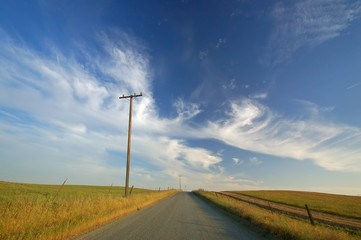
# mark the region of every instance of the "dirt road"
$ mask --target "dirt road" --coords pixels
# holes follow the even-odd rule
[[[221,194],[230,197],[259,206],[260,207],[274,211],[281,212],[290,215],[296,216],[301,218],[308,219],[308,215],[305,209],[303,208],[296,207],[278,203],[271,202],[264,200],[244,195],[228,192],[218,192]],[[316,211],[312,211],[313,218],[317,221],[326,224],[333,226],[340,226],[354,229],[359,230],[361,229],[361,221],[358,219],[349,218]]]
[[[245,239],[249,240],[268,239],[272,238],[262,236],[261,231],[253,227],[249,228],[240,223],[240,219],[235,220],[224,212],[212,206],[200,199],[192,193],[181,192],[165,199],[149,207],[112,222],[93,231],[81,236],[75,239],[80,240],[104,239],[102,240],[127,239],[188,239],[205,239],[209,240],[214,239]]]

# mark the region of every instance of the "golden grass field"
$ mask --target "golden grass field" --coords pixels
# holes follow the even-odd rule
[[[352,240],[361,239],[361,231],[352,230],[339,227],[333,227],[320,224],[313,226],[310,224],[308,220],[298,218],[270,211],[266,209],[262,208],[219,194],[215,194],[214,192],[196,191],[195,193],[215,204],[225,210],[243,218],[265,230],[274,234],[282,239],[307,240]]]
[[[74,236],[92,228],[103,224],[111,220],[144,207],[171,195],[177,190],[161,191],[155,191],[139,189],[134,189],[132,194],[129,198],[124,198],[124,187],[112,187],[109,194],[109,186],[105,187],[99,186],[69,186],[65,185],[54,201],[53,199],[60,186],[54,185],[19,184],[18,183],[0,182],[0,239],[63,239]]]
[[[361,219],[361,196],[351,196],[331,194],[320,193],[312,192],[290,191],[230,191],[234,193],[241,194],[275,202],[299,207],[304,208],[306,203],[314,210],[333,214],[341,216],[345,216],[354,218]]]

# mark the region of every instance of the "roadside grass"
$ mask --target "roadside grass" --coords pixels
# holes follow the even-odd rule
[[[304,208],[306,203],[312,210],[329,213],[337,215],[361,219],[361,197],[357,196],[352,196],[329,194],[312,192],[290,191],[231,191],[232,193],[236,193],[270,201],[299,207]]]
[[[332,227],[320,224],[314,226],[310,225],[309,221],[274,212],[240,201],[228,197],[220,194],[215,194],[214,192],[196,191],[195,193],[213,203],[223,209],[231,213],[241,217],[247,220],[265,230],[277,236],[282,239],[303,240],[355,240],[361,238],[361,232],[359,231],[351,230],[339,227]]]
[[[54,185],[23,184],[4,182],[0,182],[0,239],[12,240],[17,239],[65,239],[79,234],[85,231],[105,223],[111,220],[144,207],[171,195],[177,190],[161,191],[155,191],[140,189],[134,189],[132,195],[127,198],[123,197],[124,191],[124,187],[112,187],[109,193],[110,186],[77,186],[65,185],[55,200],[53,199],[60,186]]]

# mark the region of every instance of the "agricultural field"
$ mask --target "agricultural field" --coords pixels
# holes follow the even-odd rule
[[[305,204],[307,204],[314,210],[322,212],[329,213],[341,216],[352,217],[352,218],[361,219],[361,197],[357,196],[351,196],[331,194],[320,193],[312,192],[290,191],[230,191],[233,193],[249,196],[270,201],[289,205],[304,208]]]
[[[350,229],[342,227],[331,226],[320,223],[313,225],[310,224],[309,220],[296,217],[273,211],[242,201],[233,198],[228,196],[213,192],[201,191],[196,191],[195,193],[223,209],[247,220],[251,223],[254,224],[268,232],[272,233],[282,239],[309,240],[322,240],[326,239],[337,240],[352,240],[361,239],[361,230]]]
[[[65,185],[54,200],[54,198],[61,185],[50,185],[24,184],[5,182],[0,182],[0,239],[63,239],[77,235],[83,232],[126,214],[137,210],[167,197],[176,192],[175,190],[163,191],[154,191],[135,188],[129,198],[124,198],[124,187],[96,186],[77,186]]]

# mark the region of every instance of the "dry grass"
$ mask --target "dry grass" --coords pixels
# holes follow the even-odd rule
[[[232,191],[232,192],[271,201],[304,208],[304,206],[306,203],[314,210],[333,214],[361,219],[361,197],[357,196],[350,196],[330,194],[310,192],[292,191]]]
[[[45,185],[21,184],[0,182],[0,239],[64,239],[78,234],[82,232],[105,223],[111,220],[151,204],[174,193],[176,191],[155,191],[136,189],[129,198],[122,197],[124,188],[112,188],[112,191],[108,194],[109,187],[75,186],[65,186],[56,199],[52,200],[59,186]]]
[[[355,240],[361,238],[361,232],[357,231],[352,231],[348,232],[348,230],[340,228],[323,226],[323,225],[314,226],[310,225],[308,221],[301,219],[293,218],[286,215],[272,212],[247,203],[224,196],[210,192],[197,191],[196,193],[212,202],[222,208],[236,215],[248,220],[254,224],[270,232],[283,239],[306,240]]]

